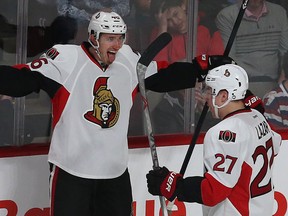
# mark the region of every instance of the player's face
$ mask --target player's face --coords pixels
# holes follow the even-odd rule
[[[120,34],[101,34],[98,43],[99,41],[99,50],[101,58],[100,60],[107,65],[110,65],[115,59],[116,54],[123,45],[124,41],[124,35]]]
[[[213,95],[212,92],[212,88],[210,87],[206,87],[205,90],[206,100],[210,110],[213,118],[218,118],[219,114],[217,114],[215,113],[218,108],[215,109],[215,107],[213,103],[213,96],[215,101],[214,102],[216,106],[221,106],[223,103],[221,90],[217,95]]]
[[[135,2],[139,9],[143,10],[141,11],[149,12],[151,1],[152,0],[136,0]]]

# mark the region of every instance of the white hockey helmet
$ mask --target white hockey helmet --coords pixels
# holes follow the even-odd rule
[[[209,71],[206,77],[205,81],[206,85],[212,88],[212,96],[216,97],[220,90],[226,90],[228,93],[228,99],[229,101],[234,100],[240,100],[244,98],[247,90],[248,88],[248,76],[245,70],[241,67],[237,65],[233,64],[226,64],[215,68]]]
[[[236,100],[240,100],[244,98],[248,87],[248,78],[247,74],[245,70],[239,66],[234,64],[225,64],[208,71],[205,81],[206,85],[212,89],[212,102],[214,109],[215,118],[219,118],[219,109],[227,105],[231,101]],[[221,105],[216,105],[216,97],[221,90],[226,90],[228,93],[228,98],[226,102]]]
[[[95,39],[98,40],[99,38],[100,33],[120,34],[124,34],[124,38],[126,38],[127,27],[124,21],[121,17],[121,16],[114,12],[105,12],[101,11],[96,13],[92,15],[88,28],[88,32],[89,36],[91,34],[95,35]]]

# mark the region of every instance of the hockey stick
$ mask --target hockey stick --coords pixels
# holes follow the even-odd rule
[[[181,167],[180,174],[184,175],[191,157],[198,138],[207,113],[209,109],[207,102],[204,105],[203,109],[200,116],[195,129],[194,134],[192,138]],[[224,51],[224,56],[228,56],[232,47],[234,41],[238,30],[240,25],[249,1],[250,0],[243,0],[243,1],[238,14],[232,30],[228,41]],[[169,216],[172,215],[172,210],[175,200],[168,202],[167,208]]]
[[[139,88],[144,106],[144,115],[146,122],[146,126],[148,135],[148,139],[152,158],[153,165],[153,169],[159,169],[159,163],[156,148],[154,136],[153,134],[151,121],[149,108],[148,106],[148,102],[145,89],[145,75],[148,67],[151,62],[158,53],[170,42],[172,38],[170,34],[166,32],[164,33],[163,33],[154,40],[143,53],[139,60],[138,60],[136,68],[137,72],[138,80],[139,84]],[[164,197],[163,196],[159,196],[160,200],[160,204],[162,209],[162,216],[167,216],[168,214]]]

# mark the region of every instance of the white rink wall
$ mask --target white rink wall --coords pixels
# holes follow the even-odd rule
[[[8,157],[0,158],[0,183],[1,187],[0,200],[0,216],[49,216],[49,167],[47,161],[47,155],[22,156]],[[130,149],[129,169],[130,171],[133,190],[134,206],[135,211],[133,216],[157,216],[161,215],[159,212],[160,206],[158,197],[151,196],[147,191],[145,174],[152,168],[152,162],[149,148],[138,148],[136,149]],[[286,139],[283,143],[282,148],[279,154],[275,159],[275,176],[274,180],[276,193],[275,194],[275,216],[281,216],[288,215],[287,209],[288,191],[287,183],[288,181],[287,169],[288,159],[288,142]],[[182,145],[180,146],[158,147],[157,150],[160,166],[164,165],[170,169],[176,171],[180,170],[188,145]],[[201,175],[202,171],[202,145],[196,145],[191,159],[185,175]],[[188,203],[176,203],[178,207],[175,207],[173,216],[183,216],[202,215],[201,205]]]

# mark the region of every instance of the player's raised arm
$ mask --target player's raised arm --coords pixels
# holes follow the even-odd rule
[[[216,55],[214,56],[202,55],[194,58],[192,63],[186,62],[176,62],[164,68],[158,68],[158,73],[146,78],[145,83],[146,88],[153,91],[160,92],[165,92],[172,91],[189,88],[194,88],[196,81],[200,82],[204,81],[207,74],[209,70],[221,65],[225,64],[234,63],[234,60],[229,57],[225,56]]]
[[[59,87],[58,83],[46,77],[40,73],[36,71],[31,71],[27,65],[5,66],[0,66],[0,94],[8,95],[15,97],[22,97],[34,92],[38,93],[41,89],[47,92],[51,99]]]

